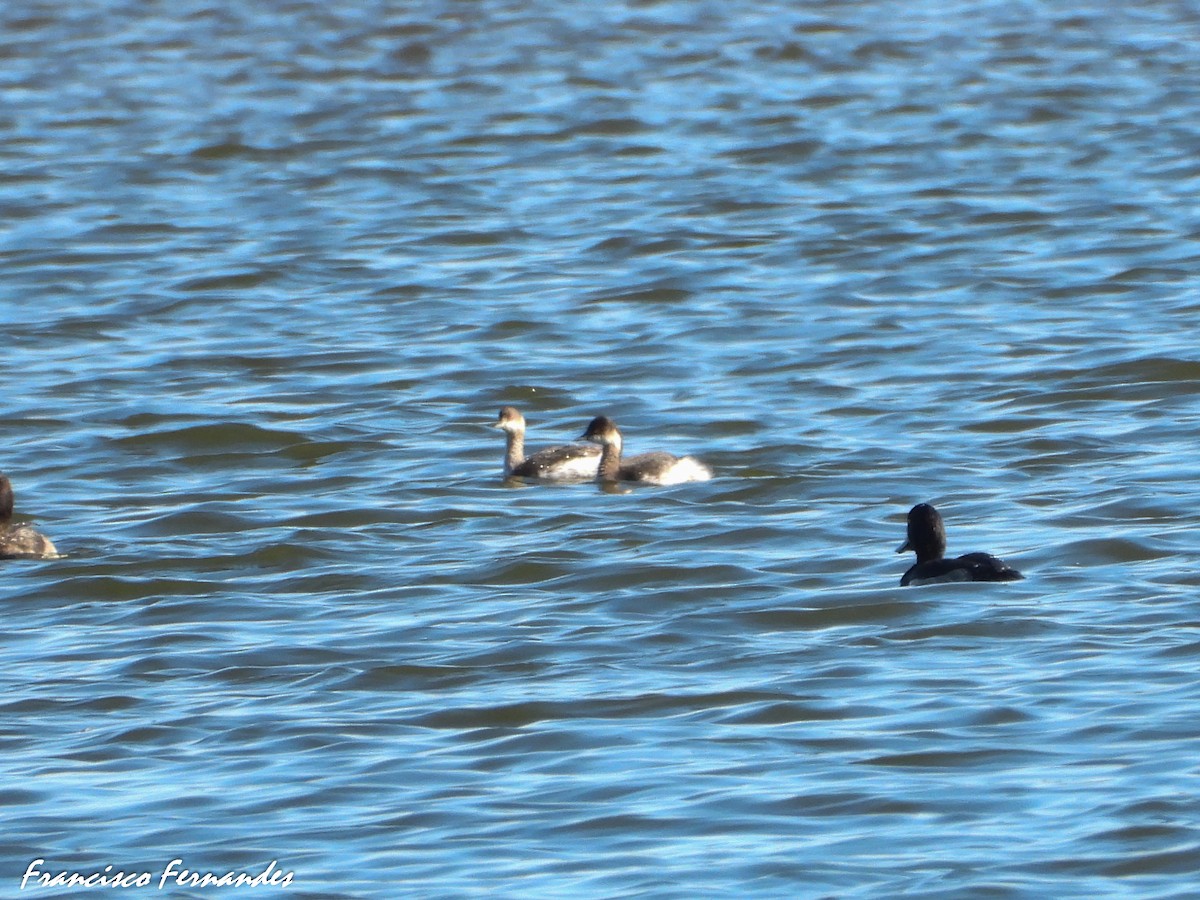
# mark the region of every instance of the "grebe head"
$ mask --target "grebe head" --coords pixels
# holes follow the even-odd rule
[[[509,406],[505,406],[500,409],[497,420],[492,426],[505,431],[511,434],[516,433],[523,433],[525,429],[525,421],[522,415],[515,407]]]
[[[585,432],[581,435],[581,439],[602,445],[619,444],[621,440],[620,434],[615,423],[609,418],[605,416],[597,416],[589,424]]]

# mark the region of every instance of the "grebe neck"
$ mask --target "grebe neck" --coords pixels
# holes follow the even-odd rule
[[[505,473],[509,474],[524,461],[524,432],[513,430],[506,430]]]
[[[601,457],[598,468],[598,478],[605,481],[619,481],[622,447],[620,437],[614,437],[603,444]]]

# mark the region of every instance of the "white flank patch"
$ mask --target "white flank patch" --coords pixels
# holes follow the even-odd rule
[[[563,460],[544,470],[540,477],[546,480],[590,480],[597,477],[600,455],[596,453],[591,455],[582,455]]]
[[[688,482],[701,481],[706,481],[714,477],[711,469],[701,462],[691,457],[683,457],[675,462],[669,469],[653,478],[647,480],[660,485],[670,485]]]

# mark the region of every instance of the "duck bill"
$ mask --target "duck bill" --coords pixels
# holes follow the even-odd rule
[[[898,547],[895,551],[897,554],[907,552],[912,550],[911,543],[908,539],[903,544]]]

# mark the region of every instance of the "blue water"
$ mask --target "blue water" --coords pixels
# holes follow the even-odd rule
[[[13,479],[18,508],[68,555],[57,561],[5,561],[0,578],[0,896],[75,896],[79,891],[20,884],[33,860],[50,873],[147,872],[149,887],[84,891],[92,896],[499,897],[1192,897],[1200,871],[1197,562],[1200,355],[1197,351],[1199,12],[1187,3],[909,3],[501,2],[215,4],[21,1],[0,10],[0,312],[5,342],[1,469]],[[628,449],[696,454],[718,472],[712,482],[608,493],[591,484],[513,487],[502,480],[503,437],[487,426],[506,403],[525,412],[531,448],[571,441],[601,412],[620,422]],[[899,589],[906,510],[925,500],[943,510],[952,554],[987,549],[1023,570],[1026,581]],[[289,888],[157,887],[173,858],[197,873],[291,872]]]

